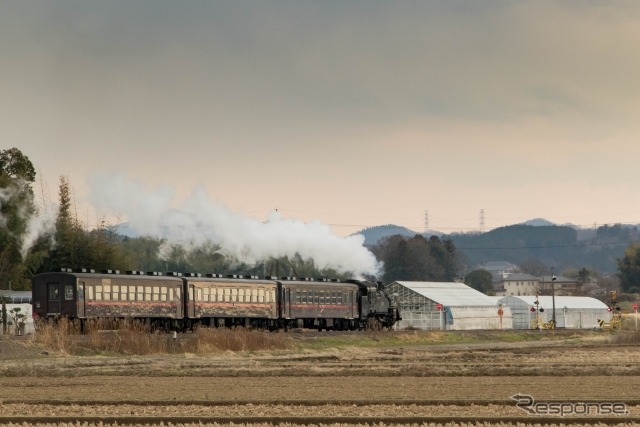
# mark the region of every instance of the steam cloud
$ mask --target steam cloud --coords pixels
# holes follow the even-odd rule
[[[21,236],[20,245],[21,258],[25,259],[29,250],[41,236],[48,235],[53,235],[55,228],[55,219],[53,215],[31,215],[26,210],[26,206],[20,205],[18,212],[19,217],[27,220],[26,230],[25,234]],[[28,183],[18,180],[16,187],[9,187],[0,189],[0,207],[9,202],[13,199],[19,197],[19,194],[23,192]],[[6,219],[0,213],[0,226],[6,226]]]
[[[91,198],[94,205],[106,214],[126,215],[130,227],[139,234],[166,238],[173,243],[197,245],[209,241],[220,244],[223,254],[233,256],[247,263],[255,263],[270,257],[293,256],[297,253],[305,259],[313,259],[318,268],[333,268],[341,272],[350,272],[355,275],[376,274],[381,268],[373,254],[363,246],[364,236],[358,235],[342,238],[333,234],[329,226],[316,221],[308,223],[283,218],[273,211],[265,223],[233,212],[223,205],[210,201],[204,189],[198,188],[176,208],[171,208],[176,194],[170,187],[162,187],[150,192],[122,175],[96,177],[92,184]]]

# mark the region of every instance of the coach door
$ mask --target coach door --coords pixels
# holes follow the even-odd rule
[[[348,291],[346,297],[347,295],[347,303],[349,308],[349,312],[352,319],[358,317],[358,313],[354,303],[355,300],[356,302],[356,296],[354,291]]]
[[[47,285],[47,315],[59,315],[61,311],[61,303],[62,287],[63,285],[59,282],[48,282]]]
[[[288,288],[283,288],[283,310],[282,317],[286,319],[292,318],[291,317],[291,290]]]
[[[183,311],[182,296],[182,287],[177,285],[173,291],[174,301],[176,308],[176,318],[181,319],[184,317]]]
[[[85,318],[85,300],[84,295],[85,283],[83,282],[78,282],[77,287],[77,316],[81,318]]]
[[[195,317],[195,286],[191,284],[188,287],[188,296],[187,303],[188,317],[193,318]]]

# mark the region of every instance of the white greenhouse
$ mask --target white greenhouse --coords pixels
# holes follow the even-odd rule
[[[562,296],[555,296],[555,312],[556,324],[558,328],[584,329],[591,329],[599,327],[598,319],[609,322],[611,315],[606,304],[594,298],[588,297]],[[514,329],[532,329],[536,324],[536,316],[539,316],[539,321],[545,323],[552,319],[553,313],[553,296],[538,296],[540,311],[535,310],[535,304],[536,296],[508,296],[499,299],[500,303],[511,309]]]
[[[401,319],[397,326],[398,329],[451,330],[491,329],[495,330],[502,329],[512,329],[512,316],[508,307],[499,307],[495,300],[476,290],[462,283],[450,282],[424,282],[396,281],[386,286],[388,293],[397,297]]]

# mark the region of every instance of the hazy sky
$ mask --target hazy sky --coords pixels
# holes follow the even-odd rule
[[[263,221],[275,207],[283,217],[329,224],[341,236],[367,226],[392,223],[422,231],[427,209],[430,228],[447,232],[477,230],[483,208],[486,229],[539,217],[586,226],[613,222],[640,223],[640,7],[638,1],[239,1],[67,1],[0,1],[0,129],[3,148],[17,147],[32,160],[45,183],[44,200],[56,201],[59,175],[69,175],[79,211],[92,223],[102,215],[126,216],[96,203],[110,181],[130,181],[141,199],[165,190],[178,206],[194,189],[231,210]],[[38,183],[35,188],[40,201],[43,194]]]

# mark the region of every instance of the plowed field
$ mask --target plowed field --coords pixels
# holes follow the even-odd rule
[[[101,356],[82,357],[48,353],[19,343],[0,341],[0,422],[50,422],[58,425],[75,422],[124,424],[170,422],[178,424],[190,422],[232,424],[337,424],[380,423],[389,425],[434,423],[441,426],[454,421],[460,425],[478,419],[487,425],[524,423],[533,425],[550,420],[524,412],[511,397],[518,394],[531,396],[538,402],[618,402],[625,405],[627,413],[619,417],[590,412],[587,417],[570,415],[556,420],[577,426],[598,419],[600,423],[633,425],[640,420],[640,348],[636,345],[612,345],[605,340],[555,341],[527,343],[498,343],[315,350],[294,350],[248,353],[229,353],[207,355]]]

